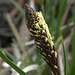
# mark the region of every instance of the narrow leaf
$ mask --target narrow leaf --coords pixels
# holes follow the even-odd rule
[[[60,34],[61,21],[64,10],[65,6],[66,6],[67,0],[60,0],[59,11],[58,12],[57,21],[57,25],[55,33],[55,37],[54,41],[55,43],[58,38]]]
[[[62,35],[61,37],[62,41],[63,52],[64,56],[64,75],[67,75],[66,66],[66,56],[64,44]]]
[[[10,60],[9,60],[7,56],[6,58],[6,56],[0,49],[0,57],[8,64],[21,75],[26,75],[25,72],[24,72],[18,67]]]
[[[73,19],[74,23],[73,32],[73,37],[72,50],[72,55],[71,62],[70,75],[75,75],[75,0],[74,2],[74,10]]]
[[[14,0],[10,0],[10,2],[14,4],[19,10],[22,14],[24,16],[25,16],[23,8]]]
[[[5,50],[1,48],[0,48],[11,60],[16,63],[17,63],[17,62],[11,54]]]

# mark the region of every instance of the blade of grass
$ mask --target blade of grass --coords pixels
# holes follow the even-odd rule
[[[44,10],[44,14],[43,15],[46,22],[50,21],[51,16],[52,12],[52,11],[51,7],[52,9],[51,0],[46,0],[46,4]],[[49,18],[48,19],[48,17],[49,17]],[[49,27],[49,24],[48,25]]]
[[[20,36],[18,31],[11,18],[9,12],[8,14],[7,12],[6,17],[8,24],[10,27],[17,41],[22,52],[25,53],[25,48],[24,47],[22,43],[23,43],[23,40]],[[26,55],[27,54],[25,54],[25,55]]]
[[[0,57],[7,63],[15,70],[21,75],[26,75],[24,71],[23,71],[18,67],[11,61],[7,58],[9,57],[5,57],[7,56],[0,50]]]
[[[44,0],[38,0],[40,4],[43,15],[44,13]]]
[[[55,16],[56,6],[57,0],[55,0],[54,9],[52,16],[51,20],[50,18],[51,21],[49,21],[49,27],[50,25],[49,30],[52,35],[53,27],[53,23]]]
[[[59,9],[57,19],[57,26],[56,28],[54,41],[55,43],[58,38],[60,34],[60,30],[61,24],[62,15],[64,11],[67,1],[68,0],[60,0],[59,4],[60,2]]]
[[[73,21],[73,18],[74,17],[70,18],[66,25],[66,27],[62,32],[63,37],[68,27],[69,23]]]
[[[27,55],[29,60],[29,64],[34,64],[34,62],[31,56],[29,54],[27,49],[26,52],[27,50]]]
[[[64,57],[64,75],[67,75],[66,66],[66,56],[64,44],[63,39],[63,37],[61,35],[62,44]]]
[[[40,59],[41,61],[41,54],[39,52],[38,48],[36,48],[36,63],[40,65],[41,63]]]
[[[53,27],[53,23],[55,15],[56,5],[57,0],[55,0],[54,6],[54,10],[52,14],[52,0],[46,0],[46,3],[44,13],[44,17],[46,22],[47,22],[49,29],[50,33],[52,34]]]
[[[43,70],[42,75],[48,75],[49,73],[49,67],[50,66],[46,65],[44,71]]]
[[[73,32],[73,40],[72,47],[72,51],[71,62],[70,71],[70,75],[75,75],[75,0],[74,1],[74,8],[73,19],[74,23]]]
[[[17,62],[13,56],[5,50],[1,48],[0,49],[11,59],[14,63],[18,63]]]
[[[19,10],[22,14],[24,17],[25,15],[23,8],[14,0],[10,0],[10,2],[14,4]]]
[[[18,48],[20,53],[21,53],[19,44],[15,38],[12,38],[12,40]]]
[[[34,62],[32,58],[28,52],[27,46],[25,46],[25,48],[27,55],[29,62],[29,64],[34,64]],[[30,75],[34,75],[34,72],[33,71],[29,72],[32,74]]]
[[[34,62],[28,52],[27,46],[25,46],[26,53],[29,60],[29,64],[34,64]],[[12,40],[18,47],[20,50],[19,46],[18,41],[17,43],[16,39],[13,38]]]
[[[68,1],[68,3],[66,5],[64,13],[62,18],[61,25],[65,25],[64,24],[66,21],[70,8],[71,8],[72,0]]]
[[[50,30],[50,24],[52,16],[52,2],[53,1],[49,0],[49,4],[48,2],[49,5],[47,5],[47,9],[49,6],[49,17],[50,17],[48,26]]]

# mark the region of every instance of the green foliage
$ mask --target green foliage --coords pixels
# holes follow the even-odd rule
[[[62,41],[63,52],[64,56],[64,75],[67,75],[66,66],[66,56],[64,44],[62,35],[61,37]]]
[[[64,35],[69,25],[69,23],[71,23],[73,21],[73,17],[69,19],[66,25],[66,26],[62,32],[62,35]]]
[[[15,63],[17,63],[17,62],[13,56],[8,52],[2,48],[0,48],[11,60]]]
[[[57,1],[55,0],[54,6],[54,10],[52,12],[52,0],[46,0],[46,4],[44,10],[44,17],[46,22],[47,22],[49,29],[49,30],[52,35],[53,25],[53,24],[55,16],[56,10],[55,12],[56,8],[56,5]]]
[[[42,12],[44,15],[44,0],[38,0],[41,7]]]
[[[23,72],[25,71],[23,71],[18,67],[10,60],[8,58],[0,49],[0,57],[7,63],[15,70],[21,75],[27,75]]]
[[[67,0],[60,0],[59,11],[58,12],[57,21],[57,25],[55,33],[55,37],[54,41],[55,43],[58,38],[60,34],[60,30],[62,17],[64,10],[64,9],[66,5]]]
[[[41,54],[39,52],[38,48],[36,48],[36,63],[40,65],[41,63]]]
[[[23,8],[14,0],[10,0],[10,2],[16,6],[22,14],[24,16],[25,16]]]
[[[27,50],[27,55],[29,60],[29,64],[34,64],[34,61],[33,61],[31,56],[29,54]]]
[[[46,0],[45,7],[44,8],[44,12],[43,16],[44,16],[46,22],[50,21],[50,19],[52,12],[51,5],[52,7],[51,2],[51,0]],[[49,18],[48,19],[48,17],[49,17]]]
[[[53,28],[53,24],[55,16],[56,10],[56,5],[57,1],[55,0],[54,9],[53,13],[50,15],[52,15],[49,22],[49,30],[52,35]]]
[[[43,75],[48,75],[49,67],[50,66],[46,65],[44,70],[42,74]]]
[[[71,62],[70,71],[70,75],[75,75],[75,1],[74,3],[74,7],[73,20],[74,24],[73,31],[73,37],[72,50],[72,55]]]

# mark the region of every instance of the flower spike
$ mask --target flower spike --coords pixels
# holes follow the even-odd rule
[[[27,23],[27,26],[30,32],[30,33],[33,37],[35,41],[37,47],[38,47],[42,57],[47,63],[50,67],[52,72],[52,75],[58,75],[58,69],[57,56],[57,52],[55,50],[54,44],[52,40],[51,33],[50,35],[49,30],[47,24],[46,24],[42,14],[41,12],[35,12],[37,11],[33,10],[33,8],[32,8],[28,5],[26,4],[25,7],[25,15]]]

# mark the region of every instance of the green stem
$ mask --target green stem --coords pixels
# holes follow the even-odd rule
[[[66,66],[66,56],[64,44],[62,35],[61,34],[62,44],[64,57],[64,75],[67,75]]]
[[[23,71],[18,67],[10,60],[8,59],[4,53],[0,50],[0,57],[8,64],[21,75],[26,75],[24,71]]]
[[[0,48],[2,52],[3,51],[13,62],[17,63],[17,62],[12,55],[2,48]]]

